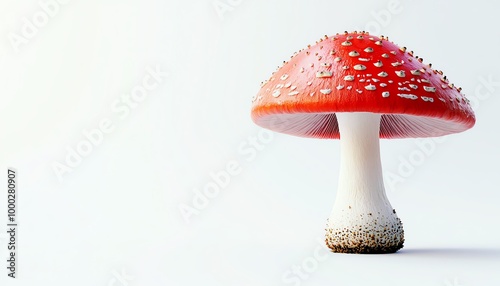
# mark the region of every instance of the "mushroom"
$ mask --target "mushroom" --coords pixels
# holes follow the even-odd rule
[[[369,36],[367,32],[353,32],[326,37],[296,53],[265,81],[254,98],[251,113],[252,119],[257,125],[278,132],[305,137],[339,139],[341,151],[340,170],[336,200],[327,223],[325,243],[333,252],[352,253],[392,253],[403,247],[404,235],[402,223],[387,198],[384,187],[379,148],[379,138],[408,138],[440,136],[464,131],[475,125],[475,116],[469,102],[459,89],[450,84],[440,71],[435,70],[418,60],[413,60],[413,54],[382,37]]]

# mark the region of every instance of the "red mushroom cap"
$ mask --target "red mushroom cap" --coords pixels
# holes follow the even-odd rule
[[[275,131],[303,137],[330,138],[340,138],[335,112],[369,112],[382,114],[380,133],[381,138],[429,137],[461,132],[470,128],[475,124],[475,115],[466,98],[440,71],[433,69],[410,51],[391,42],[387,38],[372,36],[365,32],[343,33],[330,37],[326,36],[315,44],[297,52],[266,81],[262,84],[261,89],[253,99],[251,115],[254,122],[258,125]]]

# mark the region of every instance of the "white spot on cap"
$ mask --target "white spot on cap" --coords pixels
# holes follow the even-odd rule
[[[445,102],[446,102],[446,100],[442,98],[439,98],[440,101]]]
[[[403,70],[399,70],[401,71],[395,71],[396,75],[399,77],[405,77],[405,71]]]
[[[283,86],[285,87],[286,88],[287,88],[291,86],[291,82],[289,82]]]
[[[362,38],[363,40],[363,36],[362,35],[358,35],[356,38],[361,40]]]
[[[339,84],[336,88],[338,90],[340,90],[344,88],[344,86]]]
[[[380,80],[376,78],[372,78],[372,81],[375,82],[379,82]]]
[[[345,38],[348,40],[352,40],[353,38],[354,37],[350,35]]]
[[[396,55],[397,54],[396,51],[390,51],[391,54]]]
[[[382,45],[382,41],[379,40],[374,43],[377,45]]]
[[[381,55],[383,58],[389,58],[389,55],[386,53],[385,53]]]
[[[383,93],[382,91],[382,97],[386,98],[389,97],[390,93],[388,91],[384,91]]]
[[[421,75],[421,72],[418,70],[412,70],[410,71],[412,75]]]
[[[425,91],[430,92],[435,92],[436,90],[436,88],[431,86],[425,86],[423,87]]]
[[[396,94],[400,97],[414,100],[418,98],[419,97],[413,94]]]
[[[326,95],[330,94],[332,90],[330,89],[321,89],[320,91],[321,93]]]
[[[334,60],[336,62],[338,62],[342,59],[340,57],[336,57]]]
[[[280,78],[281,80],[285,80],[289,77],[288,74],[283,74]]]
[[[276,88],[280,89],[280,88],[284,87],[284,84],[278,84],[277,83]]]
[[[294,96],[300,93],[297,91],[293,91],[287,94],[290,96]]]
[[[352,75],[346,75],[344,78],[345,81],[354,81],[354,76]]]
[[[422,100],[426,101],[427,102],[434,102],[434,99],[430,97],[422,96],[421,95]]]
[[[382,67],[383,65],[382,61],[378,60],[378,61],[374,63],[374,66],[378,67]]]
[[[352,89],[352,86],[347,86],[347,89],[350,90]]]
[[[340,44],[343,46],[350,46],[353,44],[349,41],[345,41]]]
[[[406,87],[399,87],[398,90],[405,91],[410,91],[410,89]]]
[[[302,74],[305,70],[303,67],[301,67],[300,71]]]
[[[441,86],[444,90],[445,89],[449,86],[445,84],[441,84]]]
[[[275,90],[272,94],[273,98],[274,96],[275,98],[280,96],[281,94],[280,90]]]
[[[358,64],[353,67],[355,70],[359,70],[359,71],[367,69],[365,68],[367,67],[361,64]]]
[[[319,78],[327,78],[332,77],[332,72],[328,71],[319,71],[316,73],[316,77]]]
[[[308,86],[312,85],[312,81],[308,81],[307,84]]]
[[[380,83],[381,88],[382,87],[386,87],[388,85],[385,83]]]
[[[355,51],[350,51],[348,55],[352,57],[356,57],[360,55],[359,52]]]
[[[376,86],[372,84],[370,84],[364,87],[366,88],[364,89],[369,90],[376,90]]]
[[[426,79],[421,79],[422,82],[426,83],[430,83],[430,81]]]
[[[413,84],[409,84],[410,88],[415,89],[419,88],[418,87],[417,85]]]
[[[390,64],[393,66],[400,66],[403,64],[400,62],[394,62]]]
[[[393,82],[393,80],[387,80],[389,81],[387,82],[392,84]]]
[[[358,82],[365,82],[367,80],[363,78],[358,80],[360,81]]]
[[[311,92],[310,95],[311,97],[314,96],[315,92]]]
[[[297,89],[297,86],[292,86],[291,85],[290,90],[294,91],[293,90]]]
[[[366,62],[371,60],[368,58],[358,58],[359,61],[365,61]]]
[[[321,64],[321,66],[326,67],[330,67],[331,65],[331,63],[325,62]]]
[[[349,69],[349,66],[345,65],[341,68],[343,68],[345,70]]]
[[[381,71],[383,72],[378,73],[378,76],[381,77],[387,77],[388,75],[385,71]]]
[[[373,52],[373,48],[369,47],[368,47],[364,49],[364,52],[371,53]]]

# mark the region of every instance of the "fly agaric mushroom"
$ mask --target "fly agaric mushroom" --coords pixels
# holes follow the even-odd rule
[[[339,181],[335,204],[327,223],[326,244],[333,252],[356,253],[392,253],[403,247],[404,235],[402,224],[388,200],[385,193],[380,159],[379,138],[399,138],[440,136],[464,131],[475,125],[475,115],[465,96],[440,71],[433,69],[410,51],[389,41],[387,37],[376,37],[364,32],[344,33],[330,37],[326,36],[312,45],[296,53],[263,83],[258,94],[254,96],[251,114],[253,120],[257,125],[275,131],[303,137],[340,139],[341,156]]]

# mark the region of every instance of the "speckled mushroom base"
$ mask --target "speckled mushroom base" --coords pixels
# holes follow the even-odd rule
[[[404,241],[404,232],[401,220],[395,216],[395,211],[393,211],[394,215],[391,219],[379,214],[375,215],[371,213],[361,214],[358,222],[348,226],[336,227],[327,222],[326,236],[325,240],[326,244],[333,252],[342,253],[376,254],[389,253],[394,253],[403,247]]]

